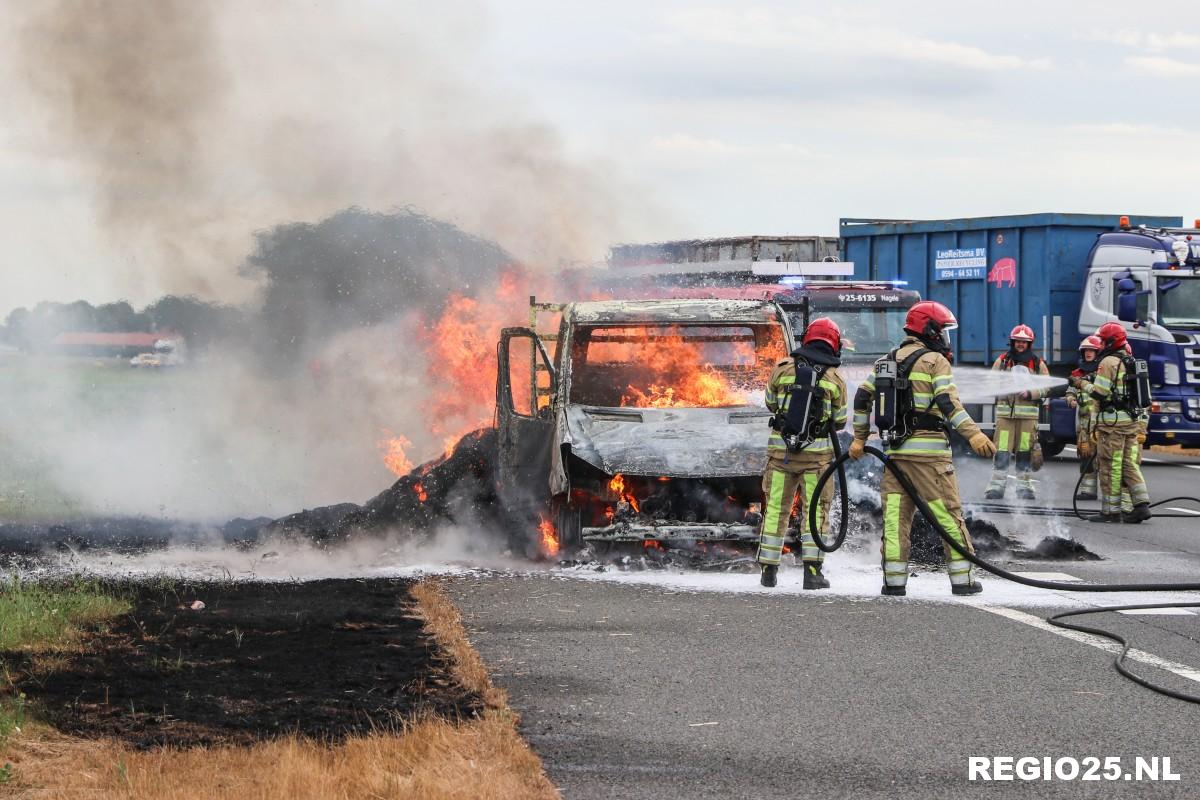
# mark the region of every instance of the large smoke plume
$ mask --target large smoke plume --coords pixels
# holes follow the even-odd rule
[[[16,103],[5,116],[6,140],[21,144],[20,163],[33,172],[52,169],[70,177],[69,199],[94,207],[96,231],[76,239],[102,243],[59,270],[68,282],[56,285],[39,262],[4,268],[0,298],[130,300],[139,306],[169,292],[242,305],[255,323],[197,365],[184,393],[136,398],[123,408],[88,409],[88,385],[65,373],[22,389],[25,400],[4,417],[0,437],[41,464],[47,482],[78,498],[87,510],[216,516],[268,512],[371,496],[388,480],[375,448],[382,429],[391,428],[414,440],[417,459],[443,446],[438,435],[424,436],[420,410],[431,392],[428,363],[413,342],[451,291],[488,296],[502,265],[518,262],[534,272],[601,255],[608,242],[640,236],[656,213],[622,186],[610,166],[573,159],[555,130],[516,110],[521,101],[498,90],[469,55],[486,42],[486,18],[475,4],[331,3],[50,0],[4,11],[12,80],[0,93]],[[58,229],[49,210],[44,227],[27,230],[26,250],[76,232]]]

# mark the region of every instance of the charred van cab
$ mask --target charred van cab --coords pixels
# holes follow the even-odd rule
[[[788,322],[778,305],[768,301],[667,299],[534,305],[531,322],[548,312],[561,315],[556,334],[539,333],[535,326],[504,329],[498,346],[497,421],[499,440],[497,491],[515,525],[530,530],[553,528],[553,540],[567,549],[618,542],[755,542],[769,428],[763,393],[772,368],[787,352]]]

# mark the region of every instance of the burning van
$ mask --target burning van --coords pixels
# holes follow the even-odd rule
[[[786,353],[786,321],[774,303],[742,300],[641,300],[532,305],[530,327],[504,328],[498,348],[497,419],[499,446],[497,469],[498,493],[514,522],[540,531],[543,551],[620,542],[641,542],[648,546],[677,542],[754,542],[756,535],[770,414],[764,406],[764,391],[773,367]],[[557,333],[539,333],[536,322],[546,312],[560,315]]]

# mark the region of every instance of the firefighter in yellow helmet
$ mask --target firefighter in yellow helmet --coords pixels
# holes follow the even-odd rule
[[[952,311],[939,302],[921,301],[909,309],[903,329],[909,334],[894,351],[877,362],[877,371],[883,362],[895,361],[898,375],[908,378],[912,404],[906,404],[901,423],[907,434],[888,443],[889,457],[900,467],[932,510],[941,529],[965,550],[974,553],[971,538],[962,516],[960,498],[947,431],[947,424],[963,436],[978,455],[992,457],[997,451],[991,440],[982,432],[961,405],[953,379],[948,331],[958,326]],[[916,506],[889,469],[884,471],[880,489],[883,509],[882,563],[884,576],[883,595],[903,596],[906,592],[911,525]],[[869,415],[877,392],[874,372],[859,388],[854,401],[854,440],[848,452],[853,459],[861,458],[870,432]],[[943,542],[953,595],[970,595],[982,591],[981,585],[973,580],[971,564]]]
[[[1069,387],[1065,395],[1069,406],[1076,409],[1076,448],[1080,461],[1080,469],[1084,472],[1077,497],[1082,500],[1095,500],[1097,496],[1097,476],[1095,459],[1097,402],[1091,397],[1092,383],[1099,364],[1098,355],[1103,346],[1101,340],[1093,334],[1087,337],[1080,343],[1079,350],[1080,355],[1078,366],[1069,376]]]
[[[774,413],[768,445],[768,462],[763,481],[764,503],[757,559],[761,567],[760,583],[767,587],[776,587],[778,570],[794,504],[798,509],[804,589],[828,589],[829,583],[822,571],[824,555],[807,529],[808,503],[819,502],[818,524],[825,528],[833,492],[833,482],[828,482],[818,502],[813,496],[817,480],[832,459],[830,436],[843,428],[849,416],[845,382],[838,370],[842,344],[840,329],[832,319],[818,318],[811,321],[801,337],[801,346],[775,367],[765,395],[767,408]]]
[[[1015,460],[1017,475],[1017,498],[1030,501],[1036,498],[1032,478],[1032,453],[1037,441],[1042,391],[1027,389],[1013,395],[998,398],[995,408],[995,422],[994,441],[998,450],[993,461],[993,473],[985,493],[986,499],[993,500],[1003,499],[1007,488],[1007,476],[1010,463]],[[1009,340],[1009,350],[996,359],[991,369],[995,371],[1010,371],[1021,367],[1034,375],[1049,375],[1048,367],[1033,351],[1034,332],[1028,325],[1020,324],[1011,330]]]

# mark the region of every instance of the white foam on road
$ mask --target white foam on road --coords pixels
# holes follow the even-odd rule
[[[878,562],[867,562],[860,553],[854,560],[838,559],[826,563],[823,571],[832,584],[830,589],[815,591],[802,589],[803,574],[798,566],[780,568],[777,587],[770,589],[760,586],[757,573],[710,573],[690,571],[598,569],[594,567],[563,568],[551,573],[562,578],[656,587],[673,591],[718,592],[735,594],[794,595],[808,602],[820,602],[831,598],[878,599],[888,602],[923,602],[1000,605],[1032,608],[1161,603],[1166,602],[1200,602],[1200,593],[1141,592],[1087,593],[1029,587],[976,571],[976,577],[983,586],[983,593],[973,596],[955,596],[951,594],[949,579],[944,571],[920,570],[908,580],[906,598],[881,597],[882,574]],[[1028,573],[1029,577],[1083,584],[1079,578],[1068,573]]]

